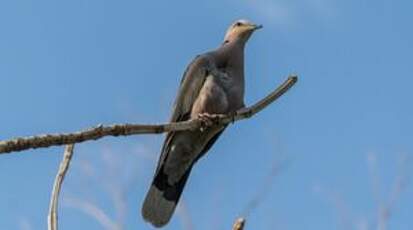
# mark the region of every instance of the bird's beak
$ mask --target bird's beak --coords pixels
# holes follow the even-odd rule
[[[257,30],[263,28],[263,25],[261,24],[258,25],[254,24],[253,26],[253,30]]]

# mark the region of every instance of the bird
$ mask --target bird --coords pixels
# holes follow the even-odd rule
[[[227,30],[222,44],[214,50],[196,56],[188,66],[184,72],[172,111],[170,122],[178,122],[193,119],[199,119],[210,125],[214,114],[228,114],[245,107],[244,102],[245,81],[244,76],[244,51],[246,43],[254,32],[263,27],[248,20],[240,19],[232,23]],[[226,126],[208,125],[203,128],[194,130],[172,131],[167,133],[163,144],[153,180],[142,206],[143,219],[158,228],[165,226],[170,220],[178,203],[191,171],[193,167],[200,158],[205,155],[226,128]]]

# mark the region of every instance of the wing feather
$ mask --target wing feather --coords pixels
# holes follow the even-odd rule
[[[207,55],[198,55],[188,66],[183,75],[176,99],[173,108],[171,117],[169,122],[175,122],[184,121],[190,119],[191,110],[194,103],[197,98],[209,72],[216,67],[212,59]],[[167,153],[168,153],[169,145],[174,136],[175,132],[169,132],[166,136],[161,152],[161,154],[156,172],[158,171],[165,160]]]
[[[173,107],[172,116],[170,120],[172,122],[182,121],[180,119],[184,118],[186,114],[190,113],[193,105],[204,83],[209,71],[214,68],[214,63],[208,55],[199,55],[190,63],[183,75],[176,99]]]

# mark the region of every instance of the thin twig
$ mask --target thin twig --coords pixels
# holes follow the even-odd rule
[[[232,230],[243,230],[245,225],[246,220],[243,218],[238,218],[235,222],[233,226]]]
[[[58,172],[55,179],[51,196],[48,218],[48,230],[57,230],[58,228],[57,220],[58,220],[57,212],[59,196],[61,188],[61,186],[65,176],[70,164],[71,158],[72,158],[74,145],[72,144],[66,146],[64,153],[63,158],[60,164]]]
[[[81,131],[72,133],[60,134],[49,134],[29,137],[17,138],[9,140],[0,141],[0,153],[6,153],[20,151],[34,148],[38,148],[78,143],[91,140],[96,140],[108,136],[125,136],[141,134],[156,134],[173,131],[192,130],[199,129],[206,125],[199,119],[194,119],[194,120],[172,123],[154,125],[134,124],[118,124],[107,126],[99,125],[96,127]],[[229,114],[217,114],[214,121],[215,125],[223,125],[240,120],[249,118],[259,112],[277,99],[290,89],[297,81],[297,76],[290,76],[287,80],[270,94],[250,107],[241,109],[235,113]]]

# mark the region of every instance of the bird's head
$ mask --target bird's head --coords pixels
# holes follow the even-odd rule
[[[238,20],[231,24],[226,33],[224,41],[226,43],[236,41],[246,42],[254,31],[255,31],[262,28],[264,26],[255,24],[247,20],[243,19],[239,20]]]

